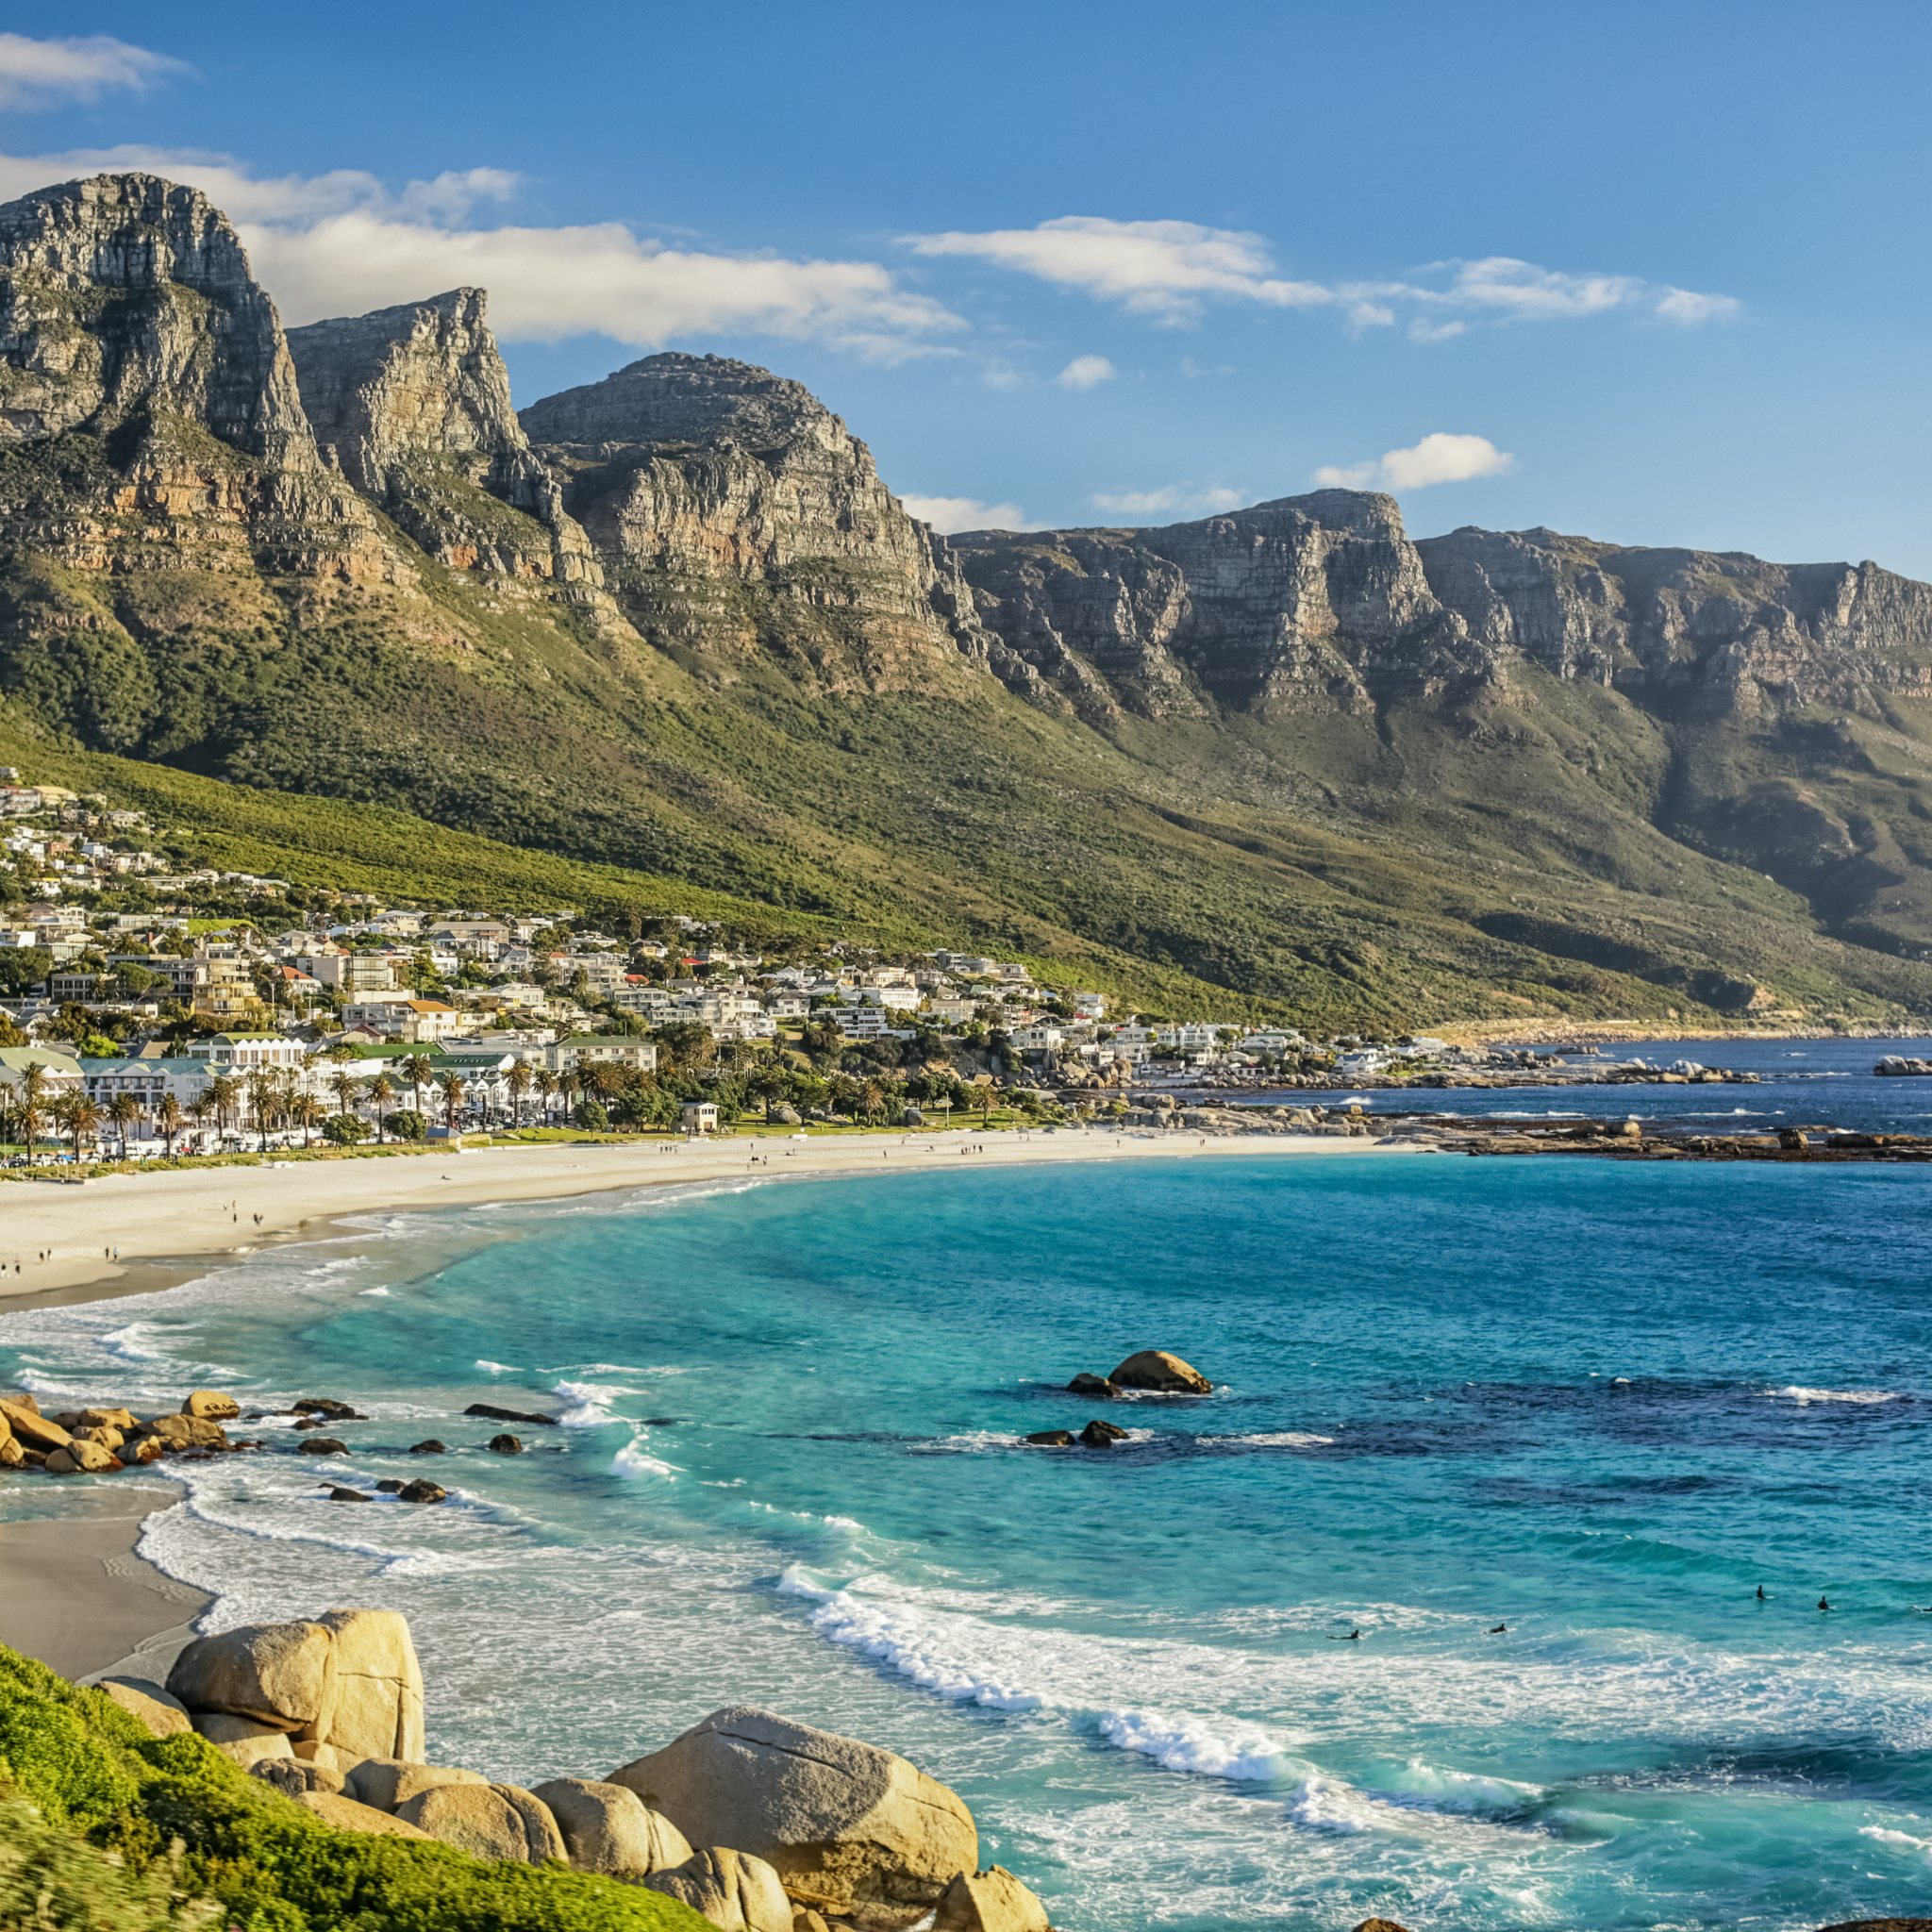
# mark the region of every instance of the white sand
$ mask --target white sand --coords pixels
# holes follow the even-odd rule
[[[1143,1134],[1070,1130],[1050,1135],[963,1130],[945,1134],[843,1136],[801,1141],[767,1136],[704,1144],[644,1139],[625,1143],[440,1149],[407,1157],[114,1174],[81,1186],[19,1182],[0,1185],[0,1307],[8,1297],[88,1286],[106,1298],[137,1286],[114,1261],[138,1262],[243,1253],[315,1223],[375,1209],[558,1198],[592,1191],[756,1174],[779,1178],[894,1173],[915,1168],[1236,1156],[1245,1158],[1372,1157],[1391,1151],[1390,1142],[1360,1139],[1261,1135],[1207,1139],[1181,1131]]]

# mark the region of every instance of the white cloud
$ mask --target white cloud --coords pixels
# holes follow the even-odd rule
[[[1013,503],[988,504],[965,497],[936,497],[907,493],[898,498],[908,514],[926,523],[942,536],[975,529],[1032,530],[1042,526],[1028,520],[1023,508]]]
[[[1550,271],[1512,258],[1494,257],[1474,261],[1449,261],[1417,272],[1421,275],[1447,275],[1444,281],[1360,282],[1341,285],[1336,292],[1347,304],[1351,329],[1392,325],[1404,308],[1411,314],[1407,334],[1417,341],[1438,341],[1464,334],[1473,322],[1534,322],[1581,319],[1622,308],[1645,308],[1674,322],[1692,324],[1727,317],[1740,308],[1734,298],[1659,287],[1634,276]]]
[[[1236,508],[1247,500],[1243,491],[1219,487],[1199,488],[1177,484],[1148,491],[1094,492],[1090,500],[1095,508],[1119,514],[1137,516],[1176,511],[1209,513]]]
[[[492,326],[506,340],[551,340],[595,330],[639,349],[725,330],[822,340],[878,361],[933,353],[929,335],[964,325],[938,302],[901,289],[886,266],[867,261],[795,260],[769,255],[721,255],[668,246],[614,223],[559,227],[477,225],[477,209],[513,195],[519,177],[490,168],[448,173],[391,193],[374,175],[347,169],[311,177],[258,178],[226,156],[131,146],[30,158],[0,157],[0,192],[9,197],[55,181],[108,171],[141,169],[200,188],[234,219],[257,274],[291,325],[402,303],[465,284],[489,291]]]
[[[1090,354],[1075,358],[1059,374],[1056,381],[1070,389],[1086,390],[1113,379],[1117,373],[1110,361],[1104,357]]]
[[[189,71],[183,62],[106,36],[41,40],[7,32],[0,34],[0,109],[30,109],[53,107],[64,101],[91,101],[111,89],[141,90],[158,79]]]
[[[983,258],[1056,283],[1123,301],[1128,308],[1168,322],[1186,321],[1198,313],[1203,296],[1226,296],[1289,308],[1330,302],[1331,292],[1314,284],[1274,278],[1262,237],[1179,221],[1120,222],[1099,217],[1069,216],[1047,221],[1030,229],[914,235],[904,240],[918,255]]]
[[[1514,458],[1481,436],[1437,433],[1427,435],[1412,447],[1388,451],[1379,458],[1345,466],[1325,466],[1315,471],[1314,481],[1324,487],[1359,490],[1379,488],[1396,491],[1412,491],[1437,484],[1502,474],[1513,467]]]

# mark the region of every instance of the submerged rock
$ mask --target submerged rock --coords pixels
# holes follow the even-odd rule
[[[523,1453],[524,1445],[519,1438],[511,1434],[505,1433],[492,1438],[487,1446],[491,1451],[499,1455],[511,1456]]]
[[[1211,1393],[1212,1385],[1204,1375],[1179,1357],[1164,1351],[1149,1350],[1134,1354],[1114,1370],[1108,1379],[1120,1389],[1202,1395]]]
[[[554,1416],[529,1412],[522,1412],[488,1404],[478,1403],[470,1405],[462,1413],[468,1416],[521,1423],[536,1425],[555,1426],[558,1423]]]
[[[1064,1429],[1053,1429],[1027,1434],[1024,1441],[1030,1445],[1061,1447],[1072,1446],[1074,1439],[1071,1431]]]
[[[1127,1431],[1108,1422],[1097,1418],[1090,1421],[1080,1432],[1079,1441],[1083,1445],[1091,1448],[1111,1448],[1115,1443],[1127,1440]]]
[[[419,1478],[399,1487],[397,1492],[400,1502],[421,1505],[439,1503],[447,1499],[448,1491],[440,1485],[424,1478]]]
[[[1112,1380],[1083,1372],[1074,1375],[1066,1387],[1066,1391],[1091,1399],[1111,1399],[1118,1396],[1120,1390]]]

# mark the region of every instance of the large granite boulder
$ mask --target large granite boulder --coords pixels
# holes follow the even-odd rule
[[[125,1467],[111,1450],[93,1441],[75,1438],[65,1445],[49,1453],[44,1466],[50,1474],[112,1474]]]
[[[478,1774],[466,1770],[384,1758],[364,1758],[345,1766],[348,1791],[356,1800],[379,1810],[393,1812],[422,1793],[441,1786],[457,1785],[487,1786],[488,1781]]]
[[[699,1845],[728,1845],[770,1862],[797,1905],[884,1932],[909,1925],[934,1908],[957,1873],[977,1869],[977,1839],[971,1814],[958,1796],[895,1755],[749,1706],[718,1710],[662,1749],[611,1773],[608,1782],[625,1785]]]
[[[344,1795],[313,1790],[298,1795],[295,1801],[334,1828],[369,1835],[391,1836],[425,1841],[430,1836],[411,1824],[355,1801]]]
[[[243,1626],[195,1641],[181,1652],[168,1676],[167,1690],[192,1711],[227,1713],[281,1730],[325,1738],[336,1697],[336,1634],[318,1621]]]
[[[336,1702],[325,1724],[310,1734],[357,1757],[389,1757],[419,1763],[425,1755],[423,1675],[406,1618],[399,1612],[347,1608],[331,1610],[316,1621],[335,1638]]]
[[[193,1728],[188,1709],[161,1686],[148,1680],[132,1677],[116,1677],[101,1680],[95,1687],[124,1710],[142,1724],[158,1738],[185,1733]]]
[[[1134,1354],[1114,1370],[1107,1379],[1119,1388],[1162,1392],[1202,1395],[1211,1393],[1212,1384],[1195,1369],[1175,1356],[1163,1351],[1150,1350]]]
[[[619,1785],[560,1777],[535,1788],[533,1794],[549,1807],[563,1836],[572,1866],[580,1871],[603,1874],[649,1874],[682,1865],[694,1855],[691,1845],[667,1818],[647,1808],[632,1790]]]
[[[49,1418],[42,1417],[27,1399],[13,1396],[0,1399],[0,1421],[6,1424],[9,1434],[26,1448],[50,1451],[66,1446],[71,1439],[68,1431]]]
[[[210,1744],[245,1769],[264,1759],[294,1760],[287,1732],[244,1716],[235,1716],[216,1711],[197,1711],[192,1714],[192,1725]]]
[[[549,1808],[530,1792],[510,1785],[438,1784],[400,1805],[395,1815],[430,1836],[488,1861],[540,1864],[547,1858],[565,1858],[566,1843]]]
[[[219,1391],[203,1390],[192,1392],[182,1403],[180,1413],[190,1419],[221,1423],[238,1419],[241,1414],[240,1407],[232,1396]]]
[[[958,1873],[941,1899],[935,1917],[933,1932],[1049,1932],[1049,1918],[1044,1905],[1025,1885],[997,1864],[981,1873]]]
[[[653,1873],[638,1882],[687,1905],[724,1932],[793,1932],[793,1907],[776,1872],[764,1860],[729,1848],[712,1847],[696,1853],[675,1869]]]

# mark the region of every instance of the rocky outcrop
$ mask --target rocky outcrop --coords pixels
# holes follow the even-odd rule
[[[771,1863],[795,1904],[882,1932],[908,1926],[935,1907],[957,1873],[977,1869],[977,1840],[971,1814],[957,1795],[895,1755],[749,1707],[718,1710],[661,1750],[614,1771],[607,1781],[625,1786],[698,1845],[728,1845]]]
[[[1211,1394],[1212,1383],[1181,1358],[1166,1351],[1149,1350],[1136,1353],[1114,1369],[1108,1379],[1120,1389],[1196,1395]]]
[[[484,1785],[489,1782],[478,1774],[465,1770],[401,1760],[384,1757],[352,1762],[346,1773],[348,1792],[359,1802],[383,1811],[393,1812],[424,1791],[444,1785],[458,1784]]]
[[[602,588],[602,573],[579,526],[563,511],[560,489],[533,453],[512,408],[508,376],[486,317],[486,291],[464,287],[423,301],[305,325],[288,333],[304,408],[322,451],[361,492],[376,500],[424,548],[453,568],[546,579],[591,593]]]
[[[648,640],[725,661],[762,650],[810,684],[828,689],[920,689],[956,674],[960,653],[983,664],[1002,647],[978,625],[971,596],[948,545],[907,512],[880,479],[870,450],[800,384],[752,365],[710,356],[658,354],[525,408],[520,419],[539,456],[563,480],[565,506],[589,533],[624,610]]]
[[[1005,1868],[994,1865],[982,1873],[959,1873],[942,1897],[935,1917],[933,1932],[1050,1932],[1047,1911],[1039,1897]]]
[[[486,1860],[537,1864],[567,1855],[564,1840],[548,1807],[529,1791],[507,1784],[441,1784],[417,1793],[398,1807],[394,1816],[427,1835]]]
[[[603,1874],[648,1874],[678,1867],[693,1857],[693,1849],[667,1818],[647,1808],[632,1790],[619,1785],[563,1777],[534,1787],[534,1795],[548,1807],[563,1836],[574,1869]]]
[[[646,1887],[687,1905],[722,1932],[793,1932],[794,1917],[791,1903],[774,1869],[762,1859],[725,1847],[712,1847],[694,1854],[678,1867],[651,1874],[640,1881]]]

